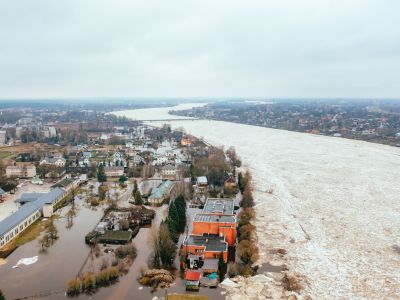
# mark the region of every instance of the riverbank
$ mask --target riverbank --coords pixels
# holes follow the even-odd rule
[[[383,145],[351,140],[286,131],[218,121],[197,120],[192,122],[167,122],[174,128],[183,128],[187,133],[203,138],[212,145],[234,146],[245,165],[252,173],[254,180],[257,217],[255,224],[257,228],[260,252],[260,263],[270,263],[274,265],[286,264],[293,274],[300,278],[303,285],[302,296],[318,299],[335,299],[396,298],[400,290],[400,275],[397,271],[400,267],[400,256],[396,251],[400,235],[393,229],[400,227],[400,208],[398,200],[400,186],[396,184],[400,167],[400,149]],[[243,283],[249,289],[253,288],[252,278]],[[285,249],[286,255],[279,254],[278,249]]]

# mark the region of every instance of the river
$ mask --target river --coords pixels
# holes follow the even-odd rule
[[[256,225],[259,239],[260,263],[274,262],[286,264],[290,272],[302,278],[303,294],[318,299],[395,299],[400,293],[400,149],[392,147],[347,139],[321,136],[226,122],[202,120],[190,121],[168,121],[173,128],[182,127],[189,133],[203,138],[209,143],[226,147],[234,146],[244,165],[253,173],[257,215]],[[169,110],[187,108],[181,105],[173,108],[147,109],[117,112],[119,116],[131,117],[140,116],[142,120],[165,120]],[[276,248],[284,248],[288,254],[276,256]],[[250,280],[247,287],[240,291],[253,289]],[[252,297],[246,293],[237,297]]]

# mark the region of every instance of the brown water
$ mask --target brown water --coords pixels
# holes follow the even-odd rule
[[[77,201],[78,214],[74,219],[74,226],[70,229],[66,228],[67,220],[64,218],[59,218],[55,223],[58,229],[59,238],[45,253],[41,253],[38,238],[16,249],[7,259],[6,264],[0,266],[0,288],[8,299],[22,298],[40,294],[46,294],[52,291],[64,291],[68,280],[75,277],[81,266],[89,253],[89,248],[84,241],[84,237],[97,223],[104,211],[100,208],[94,210],[84,207],[82,202]],[[34,264],[26,266],[22,265],[15,269],[11,268],[22,258],[30,257],[38,255],[39,257],[38,261]],[[69,207],[65,207],[60,211],[62,216],[65,214]],[[51,299],[56,299],[54,294]]]
[[[82,202],[77,201],[78,213],[74,220],[74,226],[70,229],[65,228],[67,223],[66,218],[60,218],[55,222],[59,233],[59,239],[44,253],[40,253],[40,247],[37,239],[20,247],[7,258],[6,264],[0,266],[0,288],[8,299],[15,299],[27,297],[34,297],[42,299],[67,299],[64,293],[68,279],[74,278],[84,263],[91,249],[84,243],[84,237],[97,223],[103,215],[103,208],[93,210],[84,206]],[[146,269],[148,258],[151,252],[151,248],[148,240],[153,227],[158,227],[161,221],[166,216],[166,206],[155,209],[157,213],[151,228],[142,228],[132,242],[138,247],[138,255],[127,274],[121,277],[117,283],[111,286],[102,288],[92,295],[83,294],[72,299],[143,299],[150,299],[155,296],[164,296],[166,292],[186,293],[182,272],[176,271],[177,278],[172,287],[166,290],[160,289],[152,294],[150,287],[143,287],[136,281],[142,268]],[[224,299],[220,292],[224,290],[220,288],[215,289],[201,288],[199,294],[206,295],[211,299]],[[21,258],[31,257],[38,255],[39,259],[35,264],[27,266],[21,265],[17,268],[11,269]],[[70,207],[61,209],[61,215],[65,214]]]
[[[151,250],[149,242],[149,238],[151,231],[155,226],[158,227],[162,219],[164,219],[166,215],[166,206],[156,209],[156,216],[151,227],[149,228],[141,228],[138,234],[133,241],[138,249],[138,255],[131,267],[129,271],[125,276],[121,277],[118,283],[112,286],[106,288],[102,288],[93,295],[93,299],[106,299],[110,300],[115,299],[127,299],[144,300],[151,299],[155,296],[165,296],[165,293],[189,293],[185,291],[185,283],[183,277],[183,272],[178,270],[175,272],[176,278],[174,285],[167,289],[158,289],[156,292],[152,293],[150,287],[144,287],[139,284],[137,280],[140,274],[141,269],[147,269],[147,263]],[[209,296],[210,299],[224,299],[225,297],[221,295],[222,288],[213,289],[205,288],[201,288],[199,294]],[[82,295],[77,298],[80,299],[87,299],[88,295]]]

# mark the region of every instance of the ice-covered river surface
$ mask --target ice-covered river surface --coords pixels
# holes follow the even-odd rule
[[[199,120],[195,121],[169,121],[173,128],[184,127],[186,132],[205,139],[212,144],[235,147],[244,164],[253,173],[257,215],[256,223],[260,250],[260,262],[286,263],[291,274],[296,274],[303,280],[303,297],[308,295],[315,299],[399,299],[400,295],[400,149],[392,147],[347,139],[320,136],[218,121]],[[254,296],[258,298],[268,291],[251,295],[252,285],[258,282],[247,281],[249,293],[243,296],[250,298]],[[278,248],[287,249],[287,254],[282,256],[275,253]],[[157,115],[147,115],[147,119],[157,119]]]

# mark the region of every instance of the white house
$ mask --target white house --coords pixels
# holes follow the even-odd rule
[[[40,161],[40,165],[46,164],[49,165],[53,165],[59,167],[64,167],[66,162],[67,161],[63,158],[52,158],[46,157]]]
[[[167,166],[163,166],[161,171],[162,177],[163,179],[176,180],[177,174],[178,172],[176,167],[172,165],[165,165]]]

